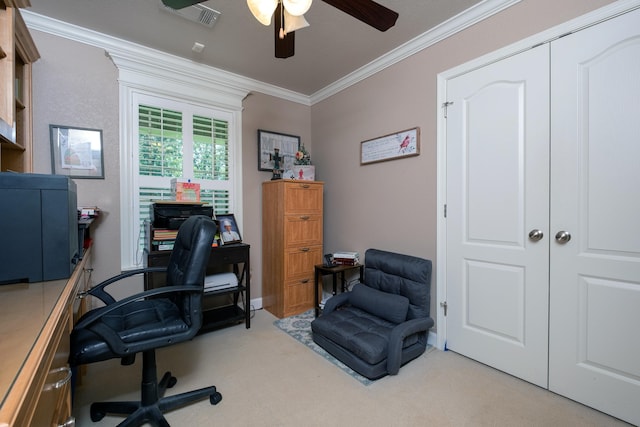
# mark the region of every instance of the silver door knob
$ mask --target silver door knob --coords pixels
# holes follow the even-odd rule
[[[571,236],[569,232],[565,231],[559,231],[555,236],[556,241],[559,243],[564,244],[570,241],[571,240]]]
[[[538,229],[534,229],[529,232],[529,236],[530,240],[535,241],[533,242],[541,240],[543,237],[544,236],[542,231]]]

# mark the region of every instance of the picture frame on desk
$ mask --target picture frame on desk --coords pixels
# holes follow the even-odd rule
[[[216,220],[218,224],[218,228],[220,235],[222,244],[225,245],[225,244],[238,243],[242,242],[241,234],[236,221],[235,216],[232,212],[227,214],[220,214],[216,215]]]

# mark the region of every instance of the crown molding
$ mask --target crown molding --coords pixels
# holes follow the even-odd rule
[[[23,16],[28,28],[96,47],[105,50],[106,54],[114,60],[119,67],[127,63],[137,62],[145,66],[152,66],[158,68],[168,68],[170,72],[187,79],[191,79],[195,85],[214,84],[230,93],[247,93],[255,91],[309,106],[310,102],[309,96],[273,85],[262,82],[237,74],[199,63],[121,39],[28,11],[23,11]],[[156,65],[163,63],[163,67]]]
[[[311,95],[311,101],[312,105],[325,99],[417,53],[507,8],[522,1],[520,0],[485,0],[466,10],[382,56]]]
[[[136,61],[146,64],[163,64],[170,67],[172,72],[177,72],[186,78],[193,79],[195,85],[198,80],[217,85],[231,92],[258,92],[305,105],[310,106],[329,97],[469,27],[521,1],[519,0],[485,0],[466,10],[428,31],[309,96],[283,88],[192,61],[71,24],[25,10],[23,16],[28,28],[104,49],[117,63],[117,58],[125,58],[129,61]]]

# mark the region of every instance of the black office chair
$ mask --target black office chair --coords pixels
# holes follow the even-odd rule
[[[206,268],[216,230],[215,222],[205,216],[193,216],[186,220],[179,229],[168,267],[138,269],[120,274],[92,288],[89,293],[104,302],[105,306],[94,309],[87,313],[78,321],[71,334],[70,366],[76,366],[120,357],[123,365],[133,364],[136,353],[143,353],[143,363],[140,401],[124,402],[106,402],[92,403],[90,411],[92,421],[99,421],[108,413],[129,415],[119,426],[139,426],[147,422],[156,426],[169,426],[163,413],[209,396],[211,404],[217,404],[223,398],[214,386],[163,398],[166,389],[174,386],[178,380],[167,371],[158,384],[156,370],[155,349],[192,339],[201,327],[202,319],[201,303]],[[105,291],[105,287],[127,277],[148,272],[166,270],[166,286],[149,290],[117,301]]]

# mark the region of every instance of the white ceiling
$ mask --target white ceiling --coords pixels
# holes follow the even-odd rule
[[[320,0],[315,0],[305,17],[311,26],[295,32],[295,56],[285,59],[274,58],[273,28],[261,25],[251,14],[244,0],[208,0],[203,4],[222,13],[215,26],[211,29],[166,12],[159,7],[160,0],[31,0],[29,11],[146,46],[306,95],[311,95],[409,41],[482,1],[478,0],[378,0],[379,3],[399,13],[396,25],[384,33],[374,29]],[[202,53],[195,53],[191,50],[195,42],[206,45]]]

